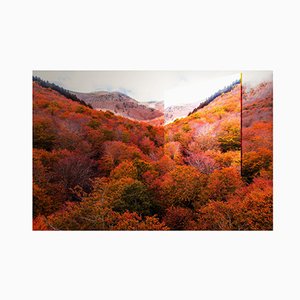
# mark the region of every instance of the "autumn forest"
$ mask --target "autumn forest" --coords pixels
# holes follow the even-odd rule
[[[273,230],[273,158],[272,121],[273,85],[269,80],[250,87],[245,85],[241,79],[228,86],[220,86],[220,91],[195,107],[187,114],[168,123],[163,122],[163,111],[146,104],[142,106],[121,94],[100,94],[101,101],[107,105],[107,109],[95,108],[80,95],[34,76],[33,81],[33,230]],[[140,119],[123,116],[130,108]],[[112,97],[117,97],[118,113],[114,112],[115,106],[110,106]],[[152,119],[140,120],[144,115]]]

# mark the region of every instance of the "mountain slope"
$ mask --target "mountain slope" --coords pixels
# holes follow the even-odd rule
[[[165,124],[172,122],[177,119],[180,118],[188,116],[190,112],[194,110],[199,104],[198,102],[196,103],[194,103],[183,105],[170,106],[165,109],[164,114],[165,120]]]
[[[71,100],[79,103],[90,108],[92,108],[91,106],[86,104],[83,100],[78,99],[76,95],[68,90],[67,90],[62,87],[44,80],[36,76],[33,76],[33,82],[36,82],[41,86],[45,88],[47,88],[57,92],[68,99],[72,99]]]
[[[183,147],[188,151],[195,151],[195,149],[217,150],[226,152],[227,150],[238,151],[240,148],[240,134],[241,124],[240,120],[241,116],[241,86],[239,83],[231,90],[220,95],[204,107],[200,108],[186,117],[178,120],[165,126],[165,134],[167,142],[180,142]],[[229,132],[228,139],[232,138],[232,144],[227,147],[221,140],[222,137],[219,135],[223,132]]]
[[[240,86],[218,97],[208,105],[193,114],[162,127],[118,116],[108,111],[97,111],[70,99],[50,88],[45,88],[34,81],[33,91],[33,230],[162,230],[166,229],[179,230],[272,230],[272,152],[266,143],[262,145],[262,140],[267,141],[266,134],[271,127],[269,123],[251,117],[251,126],[243,129],[246,136],[243,141],[249,144],[248,151],[243,158],[243,171],[248,183],[243,182],[240,176]],[[258,145],[265,147],[257,152],[251,150]]]
[[[146,102],[143,102],[144,105],[150,108],[153,108],[163,113],[164,111],[164,101],[150,101]]]
[[[78,98],[82,100],[91,105],[94,109],[99,110],[110,111],[116,114],[124,117],[142,121],[143,120],[152,120],[160,117],[164,114],[154,107],[150,107],[145,104],[141,103],[122,93],[117,92],[113,92],[99,91],[100,92],[86,93],[73,92]]]
[[[199,101],[183,105],[170,106],[165,109],[165,124],[166,124],[170,123],[179,118],[183,118],[194,113],[198,111],[212,102],[216,99],[223,94],[227,93],[234,89],[236,85],[237,85],[241,82],[239,80],[234,82],[228,86],[225,86],[224,88],[217,91],[209,97],[204,101]]]
[[[240,80],[238,80],[229,85],[224,87],[224,88],[219,90],[209,97],[204,101],[200,103],[200,105],[193,110],[190,114],[192,114],[211,103],[213,101],[220,96],[226,93],[228,93],[232,91],[236,86],[240,84]]]
[[[249,89],[245,88],[243,92],[242,121],[242,171],[243,176],[248,182],[252,182],[254,178],[263,173],[268,173],[271,179],[272,173],[273,155],[272,151],[273,147],[273,82],[264,82],[257,86]]]

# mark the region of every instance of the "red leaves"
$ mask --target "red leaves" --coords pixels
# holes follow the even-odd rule
[[[185,161],[190,165],[194,167],[200,171],[201,173],[208,174],[212,173],[214,170],[218,169],[219,166],[216,161],[207,155],[203,153],[190,153],[188,157],[185,158]]]
[[[113,229],[111,230],[141,230],[145,231],[145,230],[149,231],[156,230],[167,230],[169,229],[165,224],[164,222],[160,222],[158,218],[155,216],[148,216],[144,219],[135,213],[132,213],[126,212],[121,215],[118,215],[117,220],[117,224],[111,228]]]
[[[190,209],[179,207],[171,207],[166,210],[166,213],[163,219],[167,226],[173,230],[192,230],[195,228],[195,224],[194,219],[195,216],[192,210]]]
[[[194,168],[190,166],[177,166],[176,168],[162,177],[161,188],[162,197],[164,198],[166,203],[169,206],[173,205],[178,206],[187,207],[191,208],[204,203],[206,201],[205,188],[207,179],[205,175],[200,173]]]
[[[273,214],[272,181],[263,179],[255,179],[253,183],[247,187],[243,187],[236,191],[235,195],[230,196],[227,202],[220,202],[218,201],[212,202],[199,210],[197,226],[201,230],[272,230],[273,226]]]
[[[249,100],[245,111],[247,127],[243,127],[243,180],[240,173],[240,95],[237,89],[220,96],[207,106],[186,118],[181,119],[164,127],[126,119],[108,112],[96,111],[67,99],[58,93],[34,84],[34,152],[33,159],[34,171],[33,198],[34,218],[33,230],[218,230],[272,230],[272,142],[272,124],[270,120],[270,99]],[[256,106],[260,109],[259,117],[254,112]],[[255,92],[250,98],[256,98]]]
[[[131,161],[123,161],[123,162],[116,167],[116,168],[111,171],[110,176],[112,178],[117,179],[126,178],[126,177],[130,178],[137,179],[138,175],[138,173],[137,169]]]
[[[232,195],[235,191],[237,188],[242,187],[243,183],[241,179],[240,173],[234,168],[230,167],[232,168],[224,168],[220,170],[216,170],[209,176],[208,185],[207,187],[209,192],[209,196],[211,200],[223,201],[227,200],[228,196]]]

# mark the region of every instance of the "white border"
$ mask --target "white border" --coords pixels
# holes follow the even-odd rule
[[[183,1],[86,1],[82,2],[54,0],[50,2],[32,1],[8,1],[2,4],[0,23],[2,29],[1,52],[1,183],[1,282],[0,299],[228,299],[300,299],[297,276],[299,271],[299,153],[298,149],[299,130],[299,50],[298,35],[299,21],[297,1],[286,1],[280,5],[273,1]],[[173,232],[166,233],[122,232],[31,232],[31,75],[33,69],[92,70],[119,69],[174,70],[274,70],[274,103],[275,177],[274,186],[275,224],[273,232]]]

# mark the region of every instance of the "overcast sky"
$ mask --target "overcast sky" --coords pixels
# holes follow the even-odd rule
[[[33,75],[38,76],[45,80],[52,82],[72,91],[83,92],[106,91],[119,91],[139,101],[165,101],[165,107],[172,105],[178,105],[187,103],[200,102],[204,100],[216,91],[231,83],[240,77],[240,71],[144,71],[34,71]],[[264,72],[255,74],[248,71],[246,77],[252,82],[259,82],[269,78]]]
[[[243,71],[242,74],[243,74],[242,79],[243,85],[245,85],[250,87],[254,87],[262,82],[267,81],[273,81],[273,72],[271,71]]]

